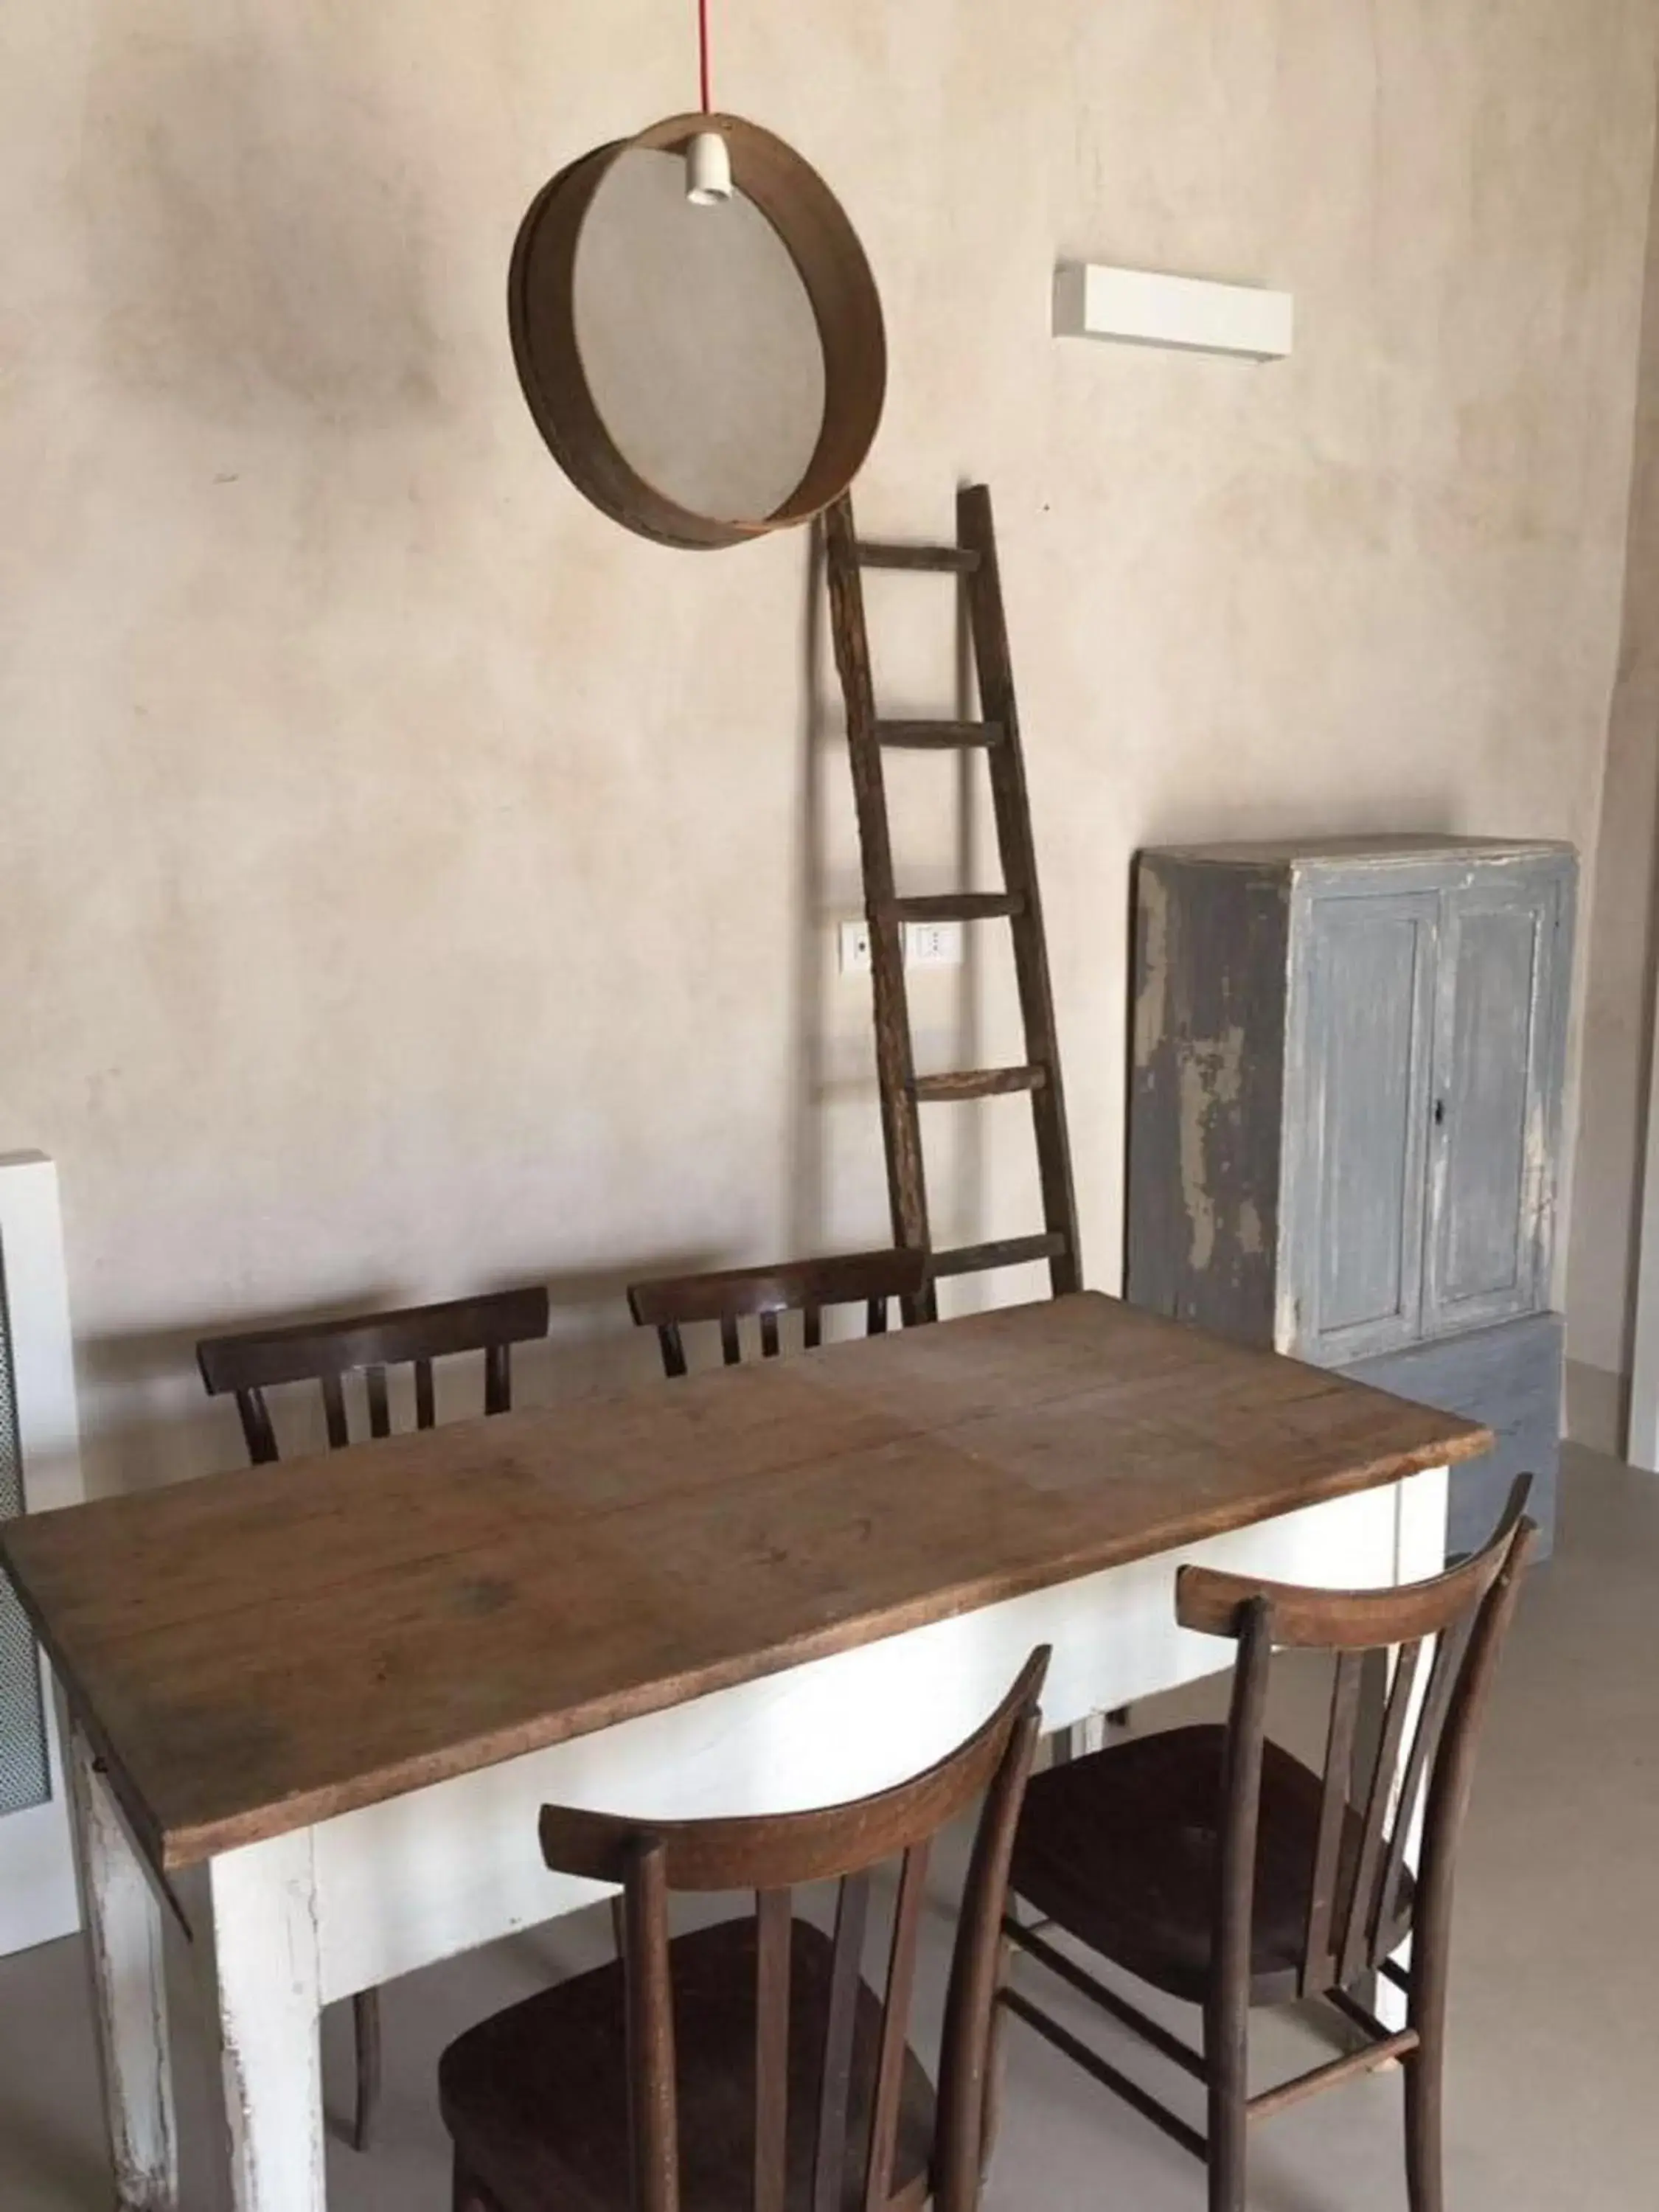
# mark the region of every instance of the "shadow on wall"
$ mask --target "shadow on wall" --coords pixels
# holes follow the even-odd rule
[[[88,1496],[140,1491],[247,1464],[234,1398],[208,1399],[197,1370],[196,1346],[204,1337],[236,1331],[276,1328],[384,1310],[416,1302],[404,1287],[384,1283],[364,1285],[349,1298],[275,1313],[216,1315],[163,1328],[85,1338],[76,1346]],[[703,1250],[657,1255],[634,1264],[553,1273],[545,1279],[554,1313],[548,1340],[514,1348],[514,1403],[524,1407],[553,1404],[660,1379],[656,1337],[631,1325],[626,1304],[627,1285],[639,1279],[732,1264],[732,1255]],[[326,1449],[320,1402],[316,1390],[300,1385],[270,1394],[273,1413],[285,1455]],[[465,1355],[440,1365],[436,1378],[440,1420],[475,1415],[482,1407],[481,1362]],[[408,1375],[391,1377],[394,1428],[413,1427]],[[523,1276],[455,1287],[450,1295],[482,1294],[535,1279]],[[353,1437],[368,1433],[361,1403],[352,1406]]]
[[[836,851],[831,825],[839,808],[826,802],[826,779],[839,779],[850,806],[851,782],[844,711],[830,647],[824,532],[817,522],[810,531],[802,626],[802,754],[799,779],[793,1071],[787,1212],[793,1258],[834,1248],[831,1224],[844,1212],[832,1183],[829,1118],[840,1109],[864,1109],[872,1139],[879,1143],[880,1101],[866,986],[860,1002],[867,1015],[854,1034],[846,1020],[850,999],[832,1005],[824,980],[837,969],[837,925],[864,910],[865,890],[855,843]],[[908,852],[888,771],[895,872],[900,891],[973,889],[990,800],[984,756],[964,750],[929,760],[939,830],[923,861]],[[923,1008],[912,977],[912,1040],[919,1065],[971,1068],[981,1064],[986,967],[984,934],[971,927],[964,932],[963,960],[948,978],[948,995]],[[992,1232],[985,1224],[988,1171],[984,1117],[969,1108],[957,1117],[951,1145],[930,1153],[929,1210],[937,1240],[967,1242]],[[939,605],[953,617],[950,698],[918,697],[914,711],[970,720],[980,713],[965,598],[959,591]],[[955,1286],[952,1310],[967,1310],[988,1302],[983,1279],[964,1277]],[[883,607],[866,605],[866,621],[878,670]],[[884,1242],[889,1233],[884,1204],[862,1243]],[[902,702],[881,696],[878,677],[878,712],[901,713]],[[943,589],[939,579],[925,578],[923,586]]]
[[[1659,987],[1659,945],[1655,944],[1659,844],[1659,176],[1656,172],[1644,307],[1620,657],[1611,708],[1589,915],[1579,1134],[1573,1188],[1570,1358],[1628,1381],[1632,1358],[1656,987]],[[1618,1413],[1618,1444],[1623,1449],[1626,1412]]]
[[[787,1220],[792,1254],[815,1250],[826,1219],[823,1102],[828,1077],[827,1010],[824,1005],[822,930],[830,896],[821,775],[825,772],[830,738],[842,737],[841,723],[827,706],[825,554],[823,526],[816,520],[809,528],[802,627],[802,713],[796,881],[799,887],[795,916],[794,1042],[787,1164]]]
[[[203,15],[186,39],[157,34],[139,9],[109,17],[89,91],[89,150],[80,171],[89,280],[99,301],[98,341],[109,380],[218,422],[264,416],[274,394],[307,414],[334,417],[431,411],[440,404],[441,333],[434,320],[421,166],[386,87],[398,84],[406,56],[392,67],[391,28],[372,10],[330,15],[327,82],[322,86],[319,46],[289,12],[237,12],[210,35]]]

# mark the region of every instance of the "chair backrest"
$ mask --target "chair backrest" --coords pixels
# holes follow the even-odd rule
[[[944,2023],[932,2166],[935,2212],[969,2212],[978,2198],[990,2035],[1010,1856],[1039,1726],[1038,1703],[1050,1653],[1035,1650],[1000,1708],[964,1744],[933,1767],[881,1795],[817,1811],[652,1826],[590,1812],[547,1806],[540,1815],[543,1855],[552,1869],[623,1885],[635,2212],[678,2212],[678,2167],[673,2008],[667,1906],[670,1893],[754,1889],[757,1905],[753,2212],[784,2212],[793,1889],[801,1884],[839,1881],[815,2127],[811,2212],[841,2212],[850,2198],[867,2212],[884,2212],[890,2199],[929,1849],[943,1827],[983,1799],[957,1932]],[[849,2088],[872,1872],[896,1857],[898,1871],[872,2090],[854,2136]]]
[[[1382,1966],[1413,1923],[1436,1957],[1443,1952],[1455,1844],[1467,1801],[1478,1730],[1536,1528],[1523,1515],[1531,1477],[1517,1480],[1495,1535],[1483,1550],[1437,1578],[1391,1589],[1345,1593],[1276,1584],[1188,1565],[1177,1577],[1176,1615],[1183,1626],[1237,1639],[1221,1810],[1218,1962],[1248,1960],[1270,1664],[1273,1646],[1323,1650],[1335,1656],[1299,1982],[1304,1995],[1323,1994]],[[1378,1722],[1361,1729],[1361,1693],[1365,1668],[1392,1662]],[[1421,1863],[1413,1883],[1405,1861],[1418,1802],[1426,1803]]]
[[[643,1282],[629,1287],[629,1302],[635,1323],[657,1328],[665,1373],[672,1378],[685,1375],[688,1367],[680,1329],[688,1323],[719,1322],[724,1363],[738,1365],[743,1357],[739,1323],[745,1317],[758,1317],[762,1356],[776,1357],[780,1351],[779,1316],[793,1310],[802,1313],[805,1346],[814,1349],[821,1341],[823,1310],[828,1306],[863,1304],[870,1334],[885,1333],[890,1300],[901,1300],[906,1321],[913,1318],[926,1283],[927,1257],[919,1251],[890,1249]]]
[[[264,1394],[270,1387],[313,1381],[320,1388],[329,1445],[337,1449],[351,1443],[343,1382],[348,1374],[362,1372],[371,1436],[379,1439],[392,1433],[386,1372],[388,1366],[413,1364],[416,1425],[424,1430],[435,1425],[434,1359],[480,1351],[484,1356],[484,1413],[507,1412],[511,1407],[511,1346],[546,1336],[550,1300],[545,1288],[535,1287],[325,1322],[206,1339],[198,1345],[198,1364],[209,1394],[234,1393],[251,1461],[260,1465],[281,1456]]]

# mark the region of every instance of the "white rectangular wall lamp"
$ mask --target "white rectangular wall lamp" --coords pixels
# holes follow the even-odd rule
[[[1056,336],[1091,337],[1133,344],[1244,357],[1260,362],[1285,357],[1292,351],[1294,301],[1289,293],[1097,264],[1062,264],[1056,269],[1054,290],[1054,331]]]

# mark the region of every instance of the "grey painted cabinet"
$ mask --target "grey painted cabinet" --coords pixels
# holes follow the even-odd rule
[[[1127,1255],[1130,1299],[1328,1366],[1347,1367],[1513,1322],[1548,1310],[1577,864],[1566,846],[1416,837],[1152,850],[1138,860]],[[1480,1355],[1486,1377],[1508,1370],[1489,1342]],[[1559,1333],[1531,1332],[1530,1344],[1553,1344],[1559,1370]]]

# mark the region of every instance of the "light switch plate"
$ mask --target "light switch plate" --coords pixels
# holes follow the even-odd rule
[[[955,921],[907,923],[903,931],[906,969],[958,967],[964,958],[963,924]],[[837,932],[838,969],[842,975],[868,975],[872,968],[869,922],[861,918],[841,921]]]
[[[909,922],[905,927],[905,953],[907,969],[960,967],[963,958],[963,925],[958,921]]]

